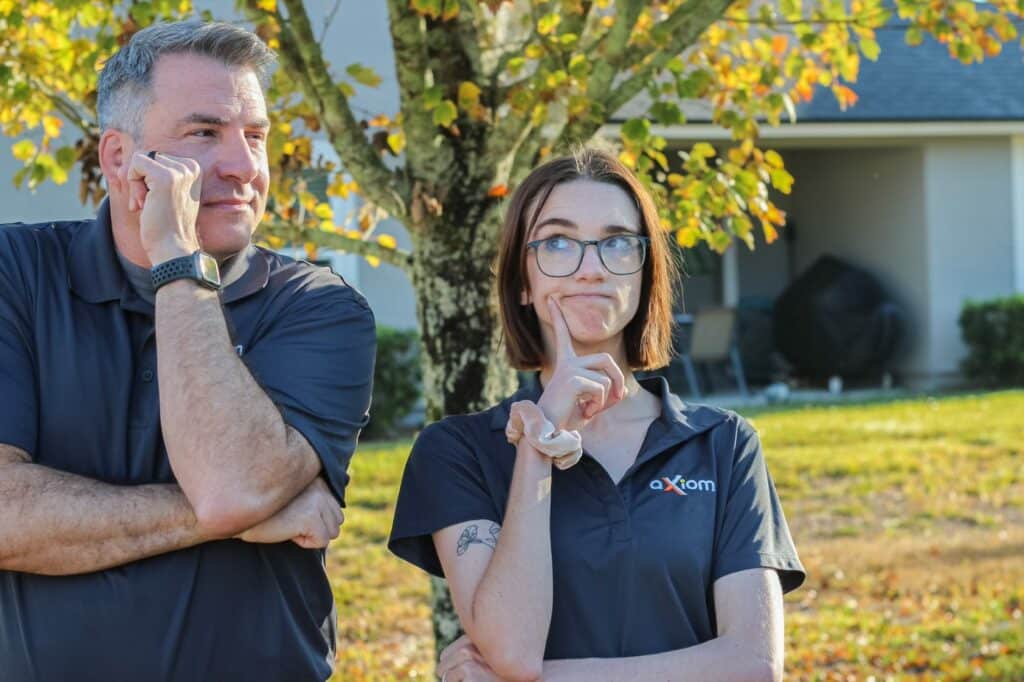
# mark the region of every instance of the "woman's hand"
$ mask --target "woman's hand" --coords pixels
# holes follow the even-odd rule
[[[608,353],[577,356],[574,349],[570,332],[559,304],[554,298],[549,297],[547,301],[555,334],[555,369],[538,403],[547,418],[559,429],[578,430],[597,414],[620,401],[626,394],[624,374]]]

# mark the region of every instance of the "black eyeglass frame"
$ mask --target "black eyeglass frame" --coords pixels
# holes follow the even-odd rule
[[[599,259],[605,270],[614,275],[623,276],[634,274],[642,269],[646,262],[650,238],[643,235],[618,233],[598,240],[581,240],[562,235],[558,235],[528,242],[526,245],[527,249],[533,249],[535,256],[535,261],[539,270],[546,276],[559,278],[573,276],[579,269],[585,256],[587,246],[593,245],[597,251]],[[565,239],[576,243],[581,246],[579,258],[576,266],[569,273],[562,275],[552,275],[546,272],[540,264],[538,246],[551,239]],[[642,254],[640,264],[635,270],[628,272],[615,272],[607,265],[602,254],[601,244],[609,240],[624,237],[638,239],[642,247]]]

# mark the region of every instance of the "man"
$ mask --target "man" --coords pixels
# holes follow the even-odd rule
[[[153,26],[139,33],[105,65],[99,84],[100,164],[110,191],[95,220],[0,228],[0,679],[9,682],[323,680],[331,675],[337,623],[322,550],[339,531],[348,462],[368,413],[375,342],[373,317],[363,297],[331,272],[254,247],[249,241],[264,212],[268,192],[267,119],[263,88],[274,55],[251,33],[231,25],[188,22]]]

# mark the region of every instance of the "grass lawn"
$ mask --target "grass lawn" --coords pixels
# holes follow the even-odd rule
[[[810,407],[774,413],[761,411],[751,418],[758,430],[796,542],[810,576],[804,586],[786,598],[787,680],[1024,680],[1024,390],[975,395],[856,406]],[[385,546],[399,480],[410,442],[362,445],[353,462],[346,523],[328,555],[328,567],[339,609],[338,666],[334,681],[432,679],[432,648],[426,576],[388,553]]]

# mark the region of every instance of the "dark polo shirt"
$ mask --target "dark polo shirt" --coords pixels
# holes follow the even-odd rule
[[[662,399],[662,414],[651,424],[636,460],[617,486],[598,462],[585,453],[579,464],[565,471],[553,468],[551,523],[554,601],[545,659],[628,657],[670,651],[707,641],[717,636],[712,585],[724,575],[759,566],[777,570],[784,592],[797,588],[805,578],[754,429],[737,414],[708,406],[683,405],[661,377],[642,380],[642,386]],[[408,460],[399,495],[389,547],[394,553],[437,576],[443,575],[430,534],[451,525],[478,519],[502,523],[513,471],[515,448],[506,442],[504,431],[512,401],[540,398],[539,388],[525,388],[488,411],[443,419],[422,431]]]
[[[0,680],[7,682],[289,681],[324,680],[332,673],[337,618],[321,551],[303,549],[290,542],[266,546],[227,539],[92,573],[58,578],[0,570]],[[0,442],[25,450],[35,463],[117,485],[175,483],[161,436],[153,310],[125,279],[113,244],[106,204],[96,220],[0,227]],[[375,346],[375,321],[363,297],[332,272],[252,246],[237,257],[248,261],[245,269],[221,294],[234,348],[283,415],[285,421],[304,435],[321,458],[324,478],[341,501],[348,481],[346,470],[369,406]],[[31,504],[58,504],[58,499],[42,495]]]

